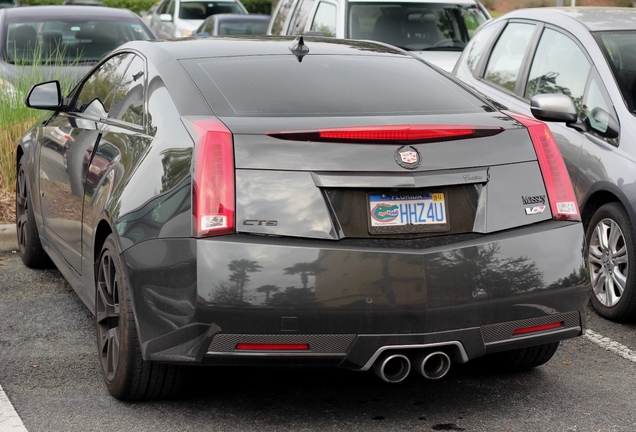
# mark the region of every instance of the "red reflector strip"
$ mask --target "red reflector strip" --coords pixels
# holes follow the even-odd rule
[[[266,134],[275,138],[298,141],[325,142],[383,143],[387,142],[400,143],[412,143],[435,142],[477,137],[490,136],[500,133],[503,129],[499,127],[481,127],[462,125],[424,125],[414,124],[412,125],[389,125],[324,129],[313,131],[290,131],[270,132]]]
[[[517,335],[525,334],[537,332],[554,329],[563,327],[563,321],[562,321],[541,325],[529,327],[521,328],[514,330],[512,334]]]
[[[238,343],[236,346],[236,350],[253,351],[298,351],[309,350],[309,344],[265,344],[243,343]]]

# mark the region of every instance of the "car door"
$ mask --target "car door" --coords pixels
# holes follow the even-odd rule
[[[174,36],[175,28],[174,20],[176,7],[176,0],[164,0],[158,8],[156,13],[153,17],[153,23],[152,28],[160,39],[170,38]],[[171,21],[165,21],[161,20],[161,16],[166,14],[171,16]]]
[[[291,17],[290,21],[289,26],[286,33],[288,35],[297,35],[304,34],[306,26],[310,17],[310,14],[313,9],[316,0],[299,0],[299,2]]]
[[[602,83],[593,73],[594,69],[585,51],[573,37],[559,29],[546,26],[542,31],[522,94],[524,108],[529,112],[529,100],[534,96],[540,94],[565,94],[572,98],[580,119],[586,119],[592,108],[601,107],[608,112],[610,105],[604,101],[610,99],[603,96],[606,92]],[[573,183],[579,204],[583,200],[584,190],[590,188],[582,184],[587,176],[585,171],[591,167],[585,167],[580,164],[581,150],[586,140],[593,139],[591,135],[584,133],[581,128],[570,127],[563,123],[551,122],[549,126],[558,143]],[[514,106],[510,108],[518,110],[522,108]]]
[[[329,37],[337,37],[337,5],[331,2],[323,1],[319,1],[310,20],[309,21],[307,31]]]
[[[571,36],[555,29],[535,22],[521,21],[510,21],[496,40],[484,64],[480,84],[489,87],[483,91],[510,110],[532,116],[529,103],[532,96],[539,94],[561,93],[571,96],[580,115],[584,115],[584,105],[585,91],[589,83],[592,67],[587,55]],[[551,130],[557,141],[576,189],[578,179],[582,178],[578,161],[584,137],[581,132],[562,123],[550,123]]]
[[[509,109],[532,116],[529,102],[532,97],[539,94],[564,94],[570,96],[580,119],[589,123],[596,121],[589,116],[592,110],[600,108],[603,112],[613,113],[611,102],[603,83],[592,64],[583,46],[571,35],[556,27],[546,25],[539,28],[536,48],[526,51],[526,57],[532,60],[527,62],[526,71],[522,69],[521,76],[514,88],[515,97],[510,98],[507,103]],[[590,148],[589,144],[612,141],[593,130],[599,131],[608,126],[600,124],[589,130],[583,127],[570,127],[564,123],[552,122],[548,124],[558,143],[572,181],[579,203],[583,202],[591,186],[589,178],[602,179],[607,177],[606,170],[599,157],[592,157],[583,148]],[[484,76],[486,80],[492,80],[487,66]]]
[[[102,126],[114,97],[114,92],[132,58],[129,53],[113,57],[104,63],[85,78],[75,93],[73,107],[55,117],[43,127],[43,135],[53,136],[55,132],[63,131],[64,143],[56,148],[60,149],[54,152],[49,147],[39,146],[40,153],[38,173],[40,185],[40,201],[44,230],[44,235],[52,246],[59,254],[78,274],[82,274],[82,242],[84,219],[83,208],[86,197],[86,181],[90,166],[90,159],[100,138]]]
[[[293,11],[298,3],[298,0],[280,0],[274,11],[268,27],[267,34],[270,35],[282,35],[286,34],[287,27]]]

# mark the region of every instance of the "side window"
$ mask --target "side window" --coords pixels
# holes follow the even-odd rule
[[[281,0],[274,17],[271,26],[270,34],[275,35],[279,35],[284,34],[284,25],[289,14],[292,8],[294,0]]]
[[[581,117],[592,129],[592,133],[604,140],[613,145],[618,146],[618,139],[614,138],[607,138],[602,136],[608,129],[610,120],[613,116],[613,108],[606,90],[602,82],[598,76],[598,74],[594,74],[589,85],[582,108]]]
[[[487,21],[487,17],[486,17],[481,9],[477,6],[468,6],[461,10],[461,14],[469,34],[469,37],[472,38],[477,28],[483,23]]]
[[[306,25],[309,18],[309,15],[313,7],[315,0],[301,0],[301,2],[294,13],[291,20],[290,26],[287,32],[288,35],[294,35],[303,34]]]
[[[337,13],[336,6],[333,4],[324,2],[320,2],[316,10],[310,29],[310,31],[321,32],[324,36],[331,37],[336,37],[336,21]]]
[[[164,0],[160,5],[157,10],[158,15],[159,14],[163,14],[168,13],[168,7],[170,4],[171,3],[170,0]]]
[[[109,118],[118,119],[138,125],[144,125],[144,105],[145,73],[145,63],[140,57],[135,56],[126,71],[120,84],[115,93],[108,115]]]
[[[198,33],[205,33],[210,36],[213,35],[213,20],[209,19],[211,20],[206,20],[205,19],[204,24],[199,30],[198,28]]]
[[[473,40],[467,53],[467,65],[473,74],[477,73],[476,69],[483,54],[488,45],[488,43],[494,34],[498,31],[501,26],[500,22],[493,25],[490,25],[485,27],[475,34]]]
[[[485,73],[485,79],[501,86],[509,90],[514,91],[524,56],[535,29],[535,25],[522,23],[509,23],[500,36],[491,54]]]
[[[551,29],[546,29],[541,37],[531,68],[529,78],[524,96],[530,98],[537,94],[550,94],[557,93],[569,95],[573,100],[580,116],[584,116],[583,97],[591,66],[581,48],[571,39],[567,36]]]
[[[81,89],[76,98],[75,105],[77,111],[88,114],[101,117],[105,117],[115,96],[115,92],[121,81],[133,57],[133,54],[121,54],[111,58],[104,63],[88,77],[82,85]]]

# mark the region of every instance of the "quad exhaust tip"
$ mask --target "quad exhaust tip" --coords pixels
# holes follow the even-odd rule
[[[437,351],[429,353],[425,355],[421,355],[418,360],[419,367],[416,369],[419,374],[428,379],[439,379],[445,376],[450,369],[451,363],[450,357],[444,351]]]
[[[402,354],[396,353],[391,354],[386,354],[382,356],[374,363],[373,368],[377,375],[386,382],[391,383],[397,383],[403,381],[409,375],[411,368],[411,363],[408,357]]]
[[[449,372],[451,364],[451,359],[444,351],[435,351],[433,352],[417,353],[410,358],[401,353],[386,353],[379,357],[373,366],[374,372],[384,381],[390,383],[397,383],[403,381],[409,374],[411,370],[411,364],[413,363],[417,372],[426,379],[438,379],[442,378]]]

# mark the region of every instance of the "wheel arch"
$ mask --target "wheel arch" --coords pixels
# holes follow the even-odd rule
[[[629,200],[627,200],[622,191],[616,186],[612,184],[596,184],[594,190],[590,191],[590,192],[581,205],[581,215],[584,228],[587,229],[588,226],[595,212],[604,205],[611,202],[616,202],[621,204],[621,206],[627,210],[633,225],[636,225],[633,215],[629,207]]]
[[[25,152],[21,145],[18,145],[16,149],[15,156],[16,156],[15,161],[15,166],[16,170],[17,170],[20,160],[23,156]]]
[[[95,233],[93,244],[93,250],[94,264],[95,268],[98,266],[102,248],[108,236],[113,233],[113,229],[107,221],[102,219],[98,224]],[[95,271],[95,278],[97,273]]]

